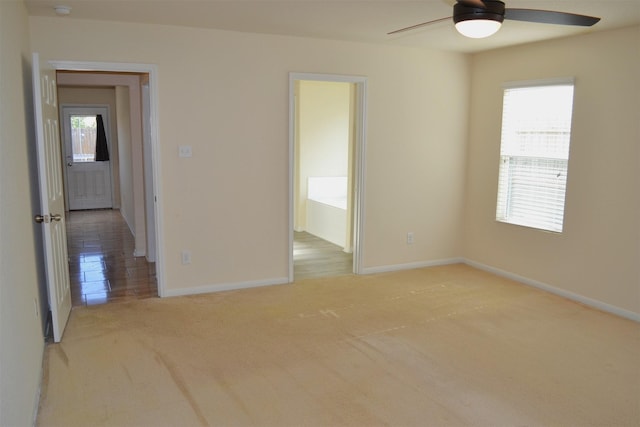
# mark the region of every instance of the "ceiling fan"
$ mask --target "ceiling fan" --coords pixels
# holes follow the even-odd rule
[[[483,38],[494,34],[499,30],[504,19],[541,23],[581,26],[591,26],[598,22],[600,18],[564,12],[530,9],[506,8],[504,2],[497,0],[458,0],[453,7],[453,19],[456,28],[462,35],[472,38]],[[387,33],[389,35],[410,31],[430,24],[447,20],[452,17],[446,17],[403,28]]]

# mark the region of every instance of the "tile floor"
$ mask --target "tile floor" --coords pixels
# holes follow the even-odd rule
[[[134,257],[134,239],[126,223],[118,210],[90,210],[86,211],[72,211],[67,214],[67,234],[70,281],[73,306],[101,304],[118,301],[157,297],[157,283],[154,263],[147,262],[145,257]]]
[[[348,274],[352,274],[353,270],[353,255],[350,253],[345,253],[341,247],[330,242],[324,240],[309,233],[296,231],[294,234],[294,246],[293,250],[294,268],[294,279],[298,280],[310,278],[321,277],[336,276]]]

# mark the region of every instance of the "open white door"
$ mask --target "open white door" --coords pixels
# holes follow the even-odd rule
[[[60,342],[71,310],[71,297],[67,256],[66,225],[64,203],[64,194],[61,165],[61,150],[59,136],[57,93],[55,71],[43,64],[41,69],[38,53],[33,53],[33,84],[36,136],[41,206],[43,212],[35,217],[36,222],[42,223],[47,282],[50,308],[52,312],[54,342]]]

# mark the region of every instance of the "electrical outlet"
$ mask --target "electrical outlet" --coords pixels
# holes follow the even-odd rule
[[[179,157],[185,158],[192,157],[192,147],[189,145],[180,145],[179,148]]]
[[[182,264],[185,265],[190,264],[191,262],[191,252],[187,250],[182,250],[181,254]]]
[[[413,244],[414,242],[414,233],[412,232],[408,232],[407,235],[407,244]]]

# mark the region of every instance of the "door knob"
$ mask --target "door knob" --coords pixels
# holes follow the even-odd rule
[[[37,214],[39,215],[35,215],[34,219],[36,223],[48,223],[49,221],[49,216],[47,215],[41,215]]]
[[[68,162],[67,165],[68,166],[70,167],[74,165],[73,164],[72,162]]]
[[[34,219],[36,223],[48,223],[52,221],[61,221],[62,219],[62,215],[60,214],[40,215],[39,214],[34,216]]]

